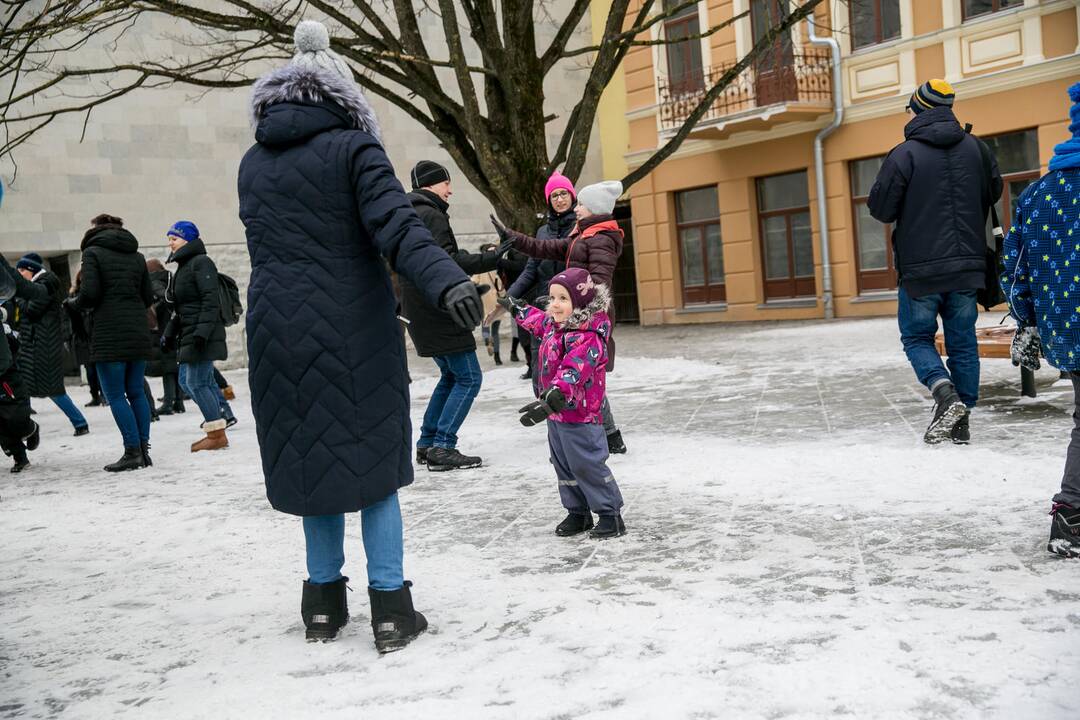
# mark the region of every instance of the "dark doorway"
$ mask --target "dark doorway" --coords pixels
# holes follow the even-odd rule
[[[637,291],[636,272],[630,202],[624,202],[616,205],[613,216],[624,233],[624,245],[613,275],[613,303],[616,323],[636,323],[640,321]]]

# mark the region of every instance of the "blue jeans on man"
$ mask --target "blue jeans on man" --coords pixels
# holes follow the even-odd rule
[[[422,449],[433,447],[453,449],[457,446],[457,433],[466,418],[481,387],[483,376],[475,351],[470,351],[433,357],[442,374],[433,392],[424,415],[417,447]]]
[[[72,424],[76,430],[83,428],[88,427],[88,423],[84,416],[74,403],[70,396],[65,393],[60,395],[51,397],[52,402],[62,411]]]
[[[141,444],[148,442],[150,433],[150,407],[144,391],[145,361],[117,361],[95,363],[102,392],[107,400],[115,422],[121,432],[125,448],[139,448]]]
[[[975,327],[978,318],[977,291],[971,290],[938,293],[912,298],[901,285],[898,294],[898,321],[904,350],[920,382],[932,391],[943,382],[952,382],[960,398],[969,409],[976,406],[979,391],[980,367]],[[939,315],[944,333],[945,350],[949,359],[944,364],[935,346]]]
[[[403,568],[403,527],[398,495],[395,493],[361,511],[362,536],[367,562],[368,586],[376,590],[385,591],[399,590],[404,585]],[[341,571],[345,563],[344,544],[345,514],[303,517],[303,525],[306,542],[306,561],[310,583],[319,584],[335,582],[342,577]]]

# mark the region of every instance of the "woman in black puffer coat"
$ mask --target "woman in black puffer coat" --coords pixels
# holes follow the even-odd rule
[[[101,386],[124,441],[124,457],[104,469],[112,472],[138,469],[152,464],[149,453],[150,408],[143,390],[146,363],[151,353],[150,340],[146,309],[152,302],[151,284],[143,255],[138,252],[138,241],[123,225],[123,221],[115,216],[101,215],[94,219],[82,242],[82,283],[78,296],[70,301],[76,309],[92,311],[92,325],[90,337],[90,358],[96,365]]]

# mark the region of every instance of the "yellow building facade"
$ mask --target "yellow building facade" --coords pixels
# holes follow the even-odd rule
[[[744,71],[735,67],[775,19],[777,0],[707,0],[652,27],[642,39],[667,39],[669,44],[635,47],[625,60],[627,166],[637,168],[678,131],[709,88],[726,73],[735,79],[710,106],[675,153],[630,189],[638,295],[642,324],[821,318],[826,315],[821,237],[816,201],[819,192],[825,192],[833,310],[837,317],[894,314],[897,283],[888,228],[869,218],[864,202],[885,154],[903,139],[907,100],[920,83],[935,76],[947,79],[956,89],[955,113],[994,149],[1007,186],[999,208],[1004,225],[1018,192],[1045,171],[1055,144],[1068,138],[1068,85],[1080,79],[1077,0],[827,0],[817,8],[818,35],[835,37],[840,47],[840,84],[834,88],[831,48],[810,42],[807,22],[801,22]],[[824,190],[815,183],[814,138],[833,121],[834,92],[842,93],[843,121],[823,142]],[[704,31],[725,23],[726,27],[700,38]]]

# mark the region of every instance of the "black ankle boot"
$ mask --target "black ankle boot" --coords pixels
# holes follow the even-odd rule
[[[379,591],[369,587],[368,592],[371,605],[371,622],[377,650],[381,653],[387,653],[402,649],[426,629],[428,625],[425,616],[414,610],[411,595],[411,581],[406,581],[400,589],[392,591]]]
[[[149,453],[151,447],[149,442],[142,442],[141,445],[141,450],[143,462],[145,467],[151,467],[153,463]]]
[[[311,641],[330,641],[336,638],[340,629],[347,625],[349,618],[347,603],[347,577],[343,577],[331,583],[316,584],[304,581],[303,586],[301,612],[306,629],[306,640]]]
[[[119,472],[140,469],[145,466],[141,447],[125,447],[124,455],[116,462],[104,467],[104,470],[111,472]]]
[[[594,523],[591,513],[586,512],[585,514],[570,512],[564,520],[558,524],[555,530],[555,534],[560,537],[570,537],[586,531],[592,528]]]
[[[33,425],[33,431],[26,437],[23,440],[27,451],[33,451],[39,447],[40,441],[40,426],[35,422],[31,421]]]
[[[960,398],[952,382],[942,382],[932,391],[935,400],[934,413],[931,420],[924,434],[924,441],[928,444],[937,444],[951,439],[954,428],[968,412],[966,407]]]
[[[626,533],[626,528],[623,520],[620,515],[600,515],[595,527],[589,531],[589,537],[595,539],[604,539],[622,536]]]

